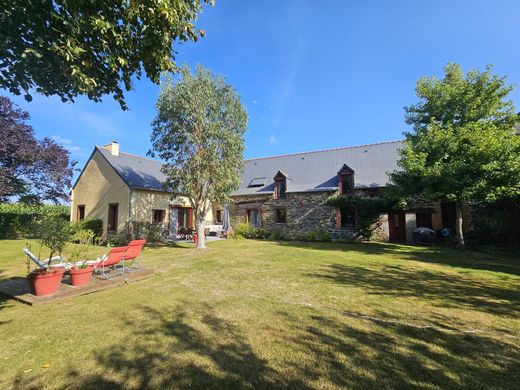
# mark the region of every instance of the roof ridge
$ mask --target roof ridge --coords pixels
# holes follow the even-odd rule
[[[283,154],[261,157],[246,159],[243,161],[250,161],[266,159],[281,157],[293,156],[307,154],[315,153],[332,151],[344,149],[348,149],[380,145],[401,142],[405,140],[394,140],[390,141],[385,141],[369,144],[365,144],[349,146],[340,147],[309,151]]]
[[[147,157],[140,155],[135,154],[126,152],[121,152],[120,150],[119,154],[123,154],[127,155],[144,159],[149,160],[153,162],[159,163],[163,165],[164,165],[164,162]],[[102,146],[100,146],[96,145],[96,148],[103,149],[109,152],[111,152],[110,151]]]

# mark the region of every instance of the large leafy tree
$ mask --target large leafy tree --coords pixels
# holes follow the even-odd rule
[[[220,76],[216,76],[199,64],[193,74],[187,66],[182,68],[180,77],[168,80],[163,84],[157,103],[157,116],[153,123],[152,141],[153,149],[150,154],[161,158],[165,163],[163,170],[167,176],[166,189],[187,195],[194,210],[198,237],[198,248],[205,248],[204,236],[205,220],[211,204],[226,202],[230,193],[238,187],[243,166],[244,134],[247,129],[248,117],[237,92]]]
[[[5,202],[15,196],[22,202],[31,203],[52,202],[57,203],[67,200],[75,162],[69,160],[69,152],[50,138],[36,139],[33,128],[26,123],[29,119],[29,114],[19,109],[8,98],[0,96],[0,202]]]
[[[204,32],[195,28],[193,22],[202,8],[203,3],[213,3],[213,0],[99,0],[91,1],[71,0],[0,0],[0,86],[15,94],[25,93],[26,99],[31,100],[30,92],[32,88],[45,95],[58,95],[65,101],[73,100],[77,95],[85,95],[98,102],[104,94],[112,94],[125,110],[124,90],[131,91],[133,77],[139,79],[143,70],[153,82],[158,82],[162,71],[176,71],[174,44],[197,40]]]
[[[405,133],[406,139],[399,163],[401,170],[391,175],[394,182],[408,195],[423,195],[430,199],[456,202],[457,210],[456,232],[458,244],[464,247],[464,238],[462,229],[464,204],[469,201],[493,201],[500,198],[520,196],[520,137],[515,135],[514,126],[518,118],[512,102],[506,99],[512,87],[506,85],[506,78],[493,75],[489,66],[482,72],[477,70],[469,71],[465,76],[459,65],[447,64],[443,79],[431,77],[418,80],[416,91],[420,101],[416,104],[405,108],[407,124],[413,125],[412,131]]]

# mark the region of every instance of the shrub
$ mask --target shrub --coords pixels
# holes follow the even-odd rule
[[[69,221],[69,216],[70,210],[68,206],[40,205],[29,205],[19,203],[15,204],[0,204],[0,239],[16,239],[24,237],[29,238],[39,238],[39,230],[35,228],[39,220],[43,217],[53,215],[57,216],[65,221]]]
[[[165,236],[167,236],[168,232],[164,225],[160,224],[155,224],[145,221],[132,221],[131,223],[130,234],[124,234],[124,232],[128,232],[128,223],[125,227],[121,233],[120,241],[123,241],[123,235],[127,242],[131,240],[140,239],[145,239],[149,242],[159,242],[163,240]]]
[[[260,227],[261,228],[258,228],[254,229],[254,234],[253,238],[260,239],[267,239],[271,234],[272,233],[268,230]]]
[[[150,224],[146,232],[146,238],[147,242],[152,243],[154,243],[162,241],[163,237],[163,229],[161,225],[155,224]]]
[[[84,230],[89,230],[93,233],[95,238],[100,238],[103,234],[103,224],[102,220],[98,219],[92,219],[90,220],[84,220],[71,223],[71,228],[74,232],[78,232]]]
[[[82,230],[89,230],[93,232],[95,238],[96,237],[101,237],[103,234],[103,221],[100,219],[91,219],[89,220],[85,220],[81,221],[82,225]]]
[[[310,241],[331,242],[332,238],[331,234],[325,230],[323,229],[317,229],[319,230],[315,230],[309,231],[306,237],[308,241]]]
[[[233,230],[232,237],[236,239],[242,239],[249,238],[247,239],[253,238],[253,235],[254,227],[248,224],[242,223],[235,226],[234,226]]]
[[[281,240],[285,240],[286,238],[284,234],[281,230],[277,229],[274,229],[271,233],[269,237],[270,240],[280,241]]]
[[[40,241],[41,245],[48,247],[50,250],[49,260],[53,255],[57,254],[61,256],[70,238],[71,234],[70,223],[62,218],[59,214],[52,214],[41,217],[37,225],[37,229],[39,233]]]
[[[236,239],[265,239],[272,235],[270,231],[262,227],[256,228],[248,224],[241,223],[235,226],[233,230],[232,237]]]

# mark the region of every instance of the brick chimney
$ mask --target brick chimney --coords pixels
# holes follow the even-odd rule
[[[119,156],[120,145],[116,141],[112,141],[111,143],[104,146],[104,148],[110,151],[113,156]]]

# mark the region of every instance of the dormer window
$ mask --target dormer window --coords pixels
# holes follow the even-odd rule
[[[340,195],[345,195],[352,194],[354,190],[354,170],[353,170],[345,164],[344,164],[342,168],[338,171],[338,191]]]
[[[275,177],[274,178],[274,198],[277,199],[284,199],[285,197],[287,185],[287,178],[285,174],[279,171]]]

